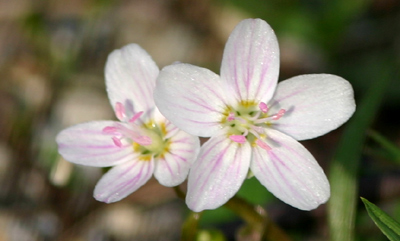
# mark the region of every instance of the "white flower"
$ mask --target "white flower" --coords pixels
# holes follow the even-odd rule
[[[248,19],[239,23],[230,36],[226,45],[221,66],[221,77],[206,69],[186,64],[175,64],[164,68],[159,75],[154,95],[157,107],[170,121],[183,130],[191,134],[210,138],[201,148],[200,153],[189,174],[188,184],[187,205],[194,211],[217,208],[229,200],[238,190],[250,171],[267,189],[284,202],[302,210],[310,210],[327,201],[330,195],[329,183],[323,171],[313,157],[298,141],[317,137],[335,129],[348,120],[355,110],[355,106],[352,87],[347,81],[337,76],[325,74],[302,75],[277,83],[279,68],[279,50],[277,40],[273,31],[265,21],[258,19]]]
[[[119,50],[115,50],[109,55],[105,70],[107,91],[110,102],[114,108],[117,118],[121,121],[96,121],[75,125],[60,132],[56,139],[59,148],[59,152],[67,161],[83,165],[100,167],[115,166],[100,179],[95,188],[94,196],[97,200],[109,203],[118,201],[132,193],[147,182],[154,173],[155,178],[164,186],[175,186],[183,182],[186,178],[190,167],[197,155],[200,147],[198,138],[181,131],[160,114],[154,103],[153,94],[156,79],[159,73],[159,69],[147,52],[135,44],[130,44]]]

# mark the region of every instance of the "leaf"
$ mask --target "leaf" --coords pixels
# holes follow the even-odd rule
[[[400,240],[400,224],[384,212],[378,207],[366,199],[361,197],[361,199],[363,202],[369,215],[371,218],[382,232],[384,234],[392,241],[396,241]]]

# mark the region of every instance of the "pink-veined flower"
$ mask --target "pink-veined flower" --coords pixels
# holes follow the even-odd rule
[[[288,204],[303,210],[311,210],[326,202],[330,196],[330,186],[323,171],[314,158],[298,141],[317,137],[337,128],[349,119],[355,110],[355,104],[351,85],[345,80],[337,76],[325,74],[302,75],[277,83],[279,68],[279,50],[276,37],[272,29],[265,21],[258,19],[247,19],[238,24],[231,34],[225,47],[221,67],[220,76],[206,69],[187,64],[175,64],[164,68],[159,75],[154,95],[156,104],[161,112],[175,125],[191,134],[211,138],[201,147],[199,155],[189,173],[186,203],[191,210],[198,211],[217,208],[229,200],[238,190],[248,175],[253,175],[271,192],[277,197]]]
[[[111,104],[119,121],[96,121],[75,125],[60,132],[56,139],[58,146],[59,153],[67,160],[74,163],[90,166],[103,167],[114,166],[98,182],[94,191],[94,197],[98,200],[108,203],[118,201],[132,193],[147,182],[153,175],[163,186],[177,186],[186,179],[190,167],[197,155],[200,148],[199,139],[180,130],[166,119],[155,106],[153,95],[156,79],[159,73],[158,67],[146,51],[136,44],[131,44],[113,52],[109,55],[106,65],[105,72],[107,92]]]

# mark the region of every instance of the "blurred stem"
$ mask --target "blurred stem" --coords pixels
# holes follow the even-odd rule
[[[191,241],[196,240],[196,238],[198,231],[198,224],[202,214],[202,212],[198,213],[194,212],[190,212],[190,213],[187,217],[182,227],[181,237],[181,241]],[[183,200],[185,200],[186,194],[181,190],[179,186],[174,186],[173,189],[178,197]]]
[[[328,217],[330,232],[330,241],[351,241],[355,240],[355,228],[356,206],[358,199],[358,175],[360,167],[362,150],[364,145],[366,131],[371,124],[378,110],[380,104],[384,95],[384,92],[389,82],[392,78],[391,74],[390,65],[383,61],[379,64],[374,65],[377,69],[369,68],[371,78],[379,79],[379,81],[375,81],[363,98],[361,103],[357,106],[357,110],[352,118],[349,122],[344,132],[330,167],[331,198],[328,204]]]
[[[258,206],[254,206],[243,199],[234,195],[224,206],[232,211],[239,216],[248,223],[253,230],[261,230],[262,240],[275,241],[291,241],[291,238],[271,220],[268,217],[266,211],[262,207]],[[195,240],[198,228],[198,223],[202,213],[191,212],[187,218],[183,226],[182,231],[182,241],[190,240]],[[179,186],[173,188],[175,192],[178,197],[184,200],[187,195],[181,190]]]
[[[390,160],[394,161],[399,164],[400,162],[400,148],[394,144],[386,138],[380,134],[376,131],[372,130],[369,130],[367,133],[370,138],[371,138],[379,144],[380,144],[383,149],[387,152],[390,158]]]
[[[271,220],[268,217],[265,210],[259,206],[254,206],[250,204],[245,200],[236,196],[235,196],[227,202],[224,206],[226,207],[244,219],[248,224],[256,229],[261,226],[263,229],[262,240],[277,241],[291,241],[290,237]]]
[[[194,212],[190,212],[190,213],[186,219],[182,227],[181,240],[182,241],[192,241],[196,240],[196,238],[198,231],[198,224],[200,219],[202,215],[202,212],[198,213]]]
[[[177,186],[173,187],[173,188],[176,194],[180,199],[185,200],[186,194],[181,190],[179,186]]]

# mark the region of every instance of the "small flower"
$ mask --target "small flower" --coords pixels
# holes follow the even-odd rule
[[[94,196],[97,200],[109,203],[118,201],[129,195],[147,182],[154,172],[155,177],[163,186],[175,186],[183,182],[186,178],[190,167],[198,153],[200,146],[198,138],[181,131],[160,114],[154,103],[153,94],[156,79],[159,73],[159,69],[147,52],[135,44],[130,44],[119,50],[115,50],[109,55],[105,69],[107,92],[112,106],[119,121],[96,121],[75,125],[60,132],[56,139],[60,153],[67,161],[83,165],[100,167],[115,166],[98,181],[94,191]]]
[[[253,175],[271,192],[277,197],[288,204],[303,210],[312,210],[327,201],[330,195],[329,183],[323,171],[314,158],[298,141],[317,137],[337,128],[349,119],[355,109],[352,87],[347,81],[337,76],[325,74],[302,75],[277,83],[279,68],[279,50],[277,40],[273,31],[265,21],[258,19],[247,19],[238,24],[231,34],[225,48],[221,68],[221,77],[206,69],[186,64],[175,64],[164,68],[159,75],[154,95],[156,103],[161,112],[173,123],[186,132],[204,137],[212,137],[200,148],[200,153],[189,174],[188,183],[187,205],[194,211],[217,208],[229,200],[238,190],[248,175]]]

